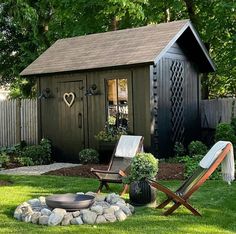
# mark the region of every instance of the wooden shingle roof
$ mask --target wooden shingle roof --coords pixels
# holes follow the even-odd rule
[[[138,28],[128,29],[82,36],[65,39],[61,39],[57,41],[31,64],[21,72],[21,75],[31,75],[62,72],[112,67],[126,65],[141,64],[148,63],[152,64],[160,54],[172,45],[190,24],[190,20],[183,20],[167,23],[163,23],[156,25],[151,25]]]

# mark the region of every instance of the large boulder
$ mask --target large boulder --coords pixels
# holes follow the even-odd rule
[[[55,226],[59,224],[60,224],[64,217],[66,213],[66,210],[64,209],[59,208],[55,208],[52,212],[53,213],[49,216],[48,225],[51,226]]]
[[[97,215],[96,213],[91,211],[86,211],[88,212],[84,212],[82,218],[84,223],[89,224],[94,224],[96,220],[97,216]]]
[[[71,220],[73,219],[73,217],[72,213],[66,213],[64,216],[62,221],[61,224],[63,226],[69,225]]]
[[[39,224],[42,225],[48,225],[49,216],[45,215],[43,215],[39,217]]]

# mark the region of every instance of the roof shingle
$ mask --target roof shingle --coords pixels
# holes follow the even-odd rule
[[[156,25],[151,25],[138,28],[128,29],[82,36],[58,40],[48,49],[25,69],[21,73],[21,75],[30,75],[61,72],[108,67],[146,63],[153,63],[155,59],[174,37],[184,26],[190,20],[182,20],[168,23],[163,23]]]

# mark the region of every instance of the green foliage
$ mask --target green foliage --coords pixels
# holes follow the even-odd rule
[[[99,154],[96,150],[91,148],[86,148],[88,149],[84,149],[79,152],[79,160],[82,164],[97,163],[99,162]]]
[[[131,160],[130,174],[127,182],[138,181],[145,179],[145,178],[150,179],[156,178],[155,177],[158,171],[158,159],[157,159],[150,153],[139,153]]]
[[[204,79],[203,84],[208,87],[211,97],[225,96],[228,94],[235,96],[236,90],[235,45],[235,2],[219,0],[212,1],[192,0],[168,0],[164,1],[148,0],[134,0],[80,1],[74,1],[37,0],[33,1],[23,0],[18,1],[12,0],[2,0],[0,10],[0,74],[3,76],[1,82],[12,82],[12,86],[11,93],[12,97],[24,97],[27,95],[33,96],[35,92],[34,83],[34,79],[26,80],[19,77],[19,73],[34,60],[53,43],[58,39],[118,29],[130,28],[150,24],[190,18],[194,25],[198,30],[203,39],[209,46],[209,52],[217,66],[217,71]]]
[[[190,155],[190,156],[197,155],[205,155],[207,153],[208,149],[206,145],[200,141],[192,141],[188,146],[188,151]]]
[[[103,131],[102,129],[96,136],[95,134],[95,139],[99,141],[112,142],[118,141],[121,135],[127,135],[127,132],[125,128],[121,127],[115,127],[107,125],[106,125]]]
[[[28,166],[42,164],[47,164],[51,162],[51,152],[52,154],[51,146],[51,142],[47,139],[43,139],[40,141],[40,145],[36,145],[28,146],[27,145],[25,141],[21,141],[20,143],[15,145],[11,147],[4,147],[0,148],[0,155],[5,155],[10,159],[3,165],[7,165],[7,163],[15,163],[20,164],[23,166]]]
[[[236,118],[232,118],[231,123],[231,125],[234,131],[235,136],[236,134]]]
[[[10,160],[9,154],[8,156],[5,152],[1,152],[3,153],[0,153],[0,168],[3,167],[4,168],[7,164],[8,162],[9,164]]]
[[[180,142],[176,142],[174,146],[174,150],[175,156],[181,156],[185,155],[185,149],[182,143]]]
[[[216,143],[218,141],[228,141],[232,142],[232,143],[235,147],[236,142],[236,138],[234,130],[231,124],[225,123],[221,123],[217,125],[215,135],[215,139]]]
[[[32,161],[34,160],[30,157],[18,157],[14,160],[19,163],[23,166],[30,166],[37,165]]]
[[[187,155],[185,156],[177,158],[179,159],[179,162],[184,163],[185,169],[184,174],[185,178],[187,178],[193,175],[194,171],[196,170],[199,165],[199,163],[204,156],[202,155],[195,155],[189,156]],[[217,180],[220,179],[220,171],[219,166],[215,171],[210,177],[209,179]]]
[[[43,138],[42,140],[41,138],[40,145],[44,150],[47,155],[47,161],[50,162],[51,160],[52,148],[52,144],[50,140],[45,138]]]
[[[37,165],[47,164],[51,162],[51,142],[47,139],[43,139],[40,141],[40,145],[36,145],[28,146],[22,149],[22,151],[20,155],[20,157],[24,157],[23,158],[21,161],[25,163]],[[29,158],[29,160],[28,160],[24,158]]]
[[[46,164],[49,162],[47,153],[42,146],[38,145],[34,145],[30,146],[27,146],[22,153],[22,157],[27,157],[31,159],[34,163],[35,165],[39,165]]]

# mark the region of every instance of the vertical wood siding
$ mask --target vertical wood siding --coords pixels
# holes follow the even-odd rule
[[[230,123],[232,118],[236,117],[236,99],[234,98],[223,98],[223,99],[203,100],[201,102],[201,124],[202,128],[212,128],[212,129],[216,128],[217,124],[222,122],[226,123]]]
[[[10,100],[0,101],[0,147],[7,146],[11,146],[18,143],[22,140],[25,140],[29,144],[37,144],[38,140],[37,117],[37,101],[32,99],[26,99],[24,100]]]

